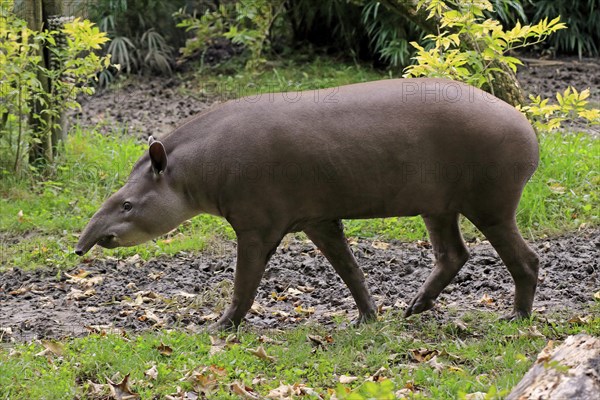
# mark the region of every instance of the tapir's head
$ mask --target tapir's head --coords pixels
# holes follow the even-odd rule
[[[167,154],[164,144],[150,137],[148,154],[141,157],[134,167],[125,185],[105,201],[101,207],[93,216],[81,235],[75,249],[76,255],[82,255],[87,252],[96,244],[106,248],[137,245],[168,232],[193,215],[192,208],[181,194],[181,182],[175,178],[173,171],[167,170]]]

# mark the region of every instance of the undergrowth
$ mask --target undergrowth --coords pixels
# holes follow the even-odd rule
[[[78,234],[101,203],[125,181],[134,162],[147,148],[129,136],[111,137],[78,130],[67,140],[64,158],[52,175],[44,180],[24,180],[5,175],[0,181],[0,230],[5,233],[0,238],[1,268],[49,266],[68,267],[76,265],[80,260],[72,253]],[[598,225],[600,204],[597,188],[600,183],[600,172],[597,167],[600,160],[600,142],[585,134],[548,133],[540,136],[541,159],[539,168],[525,189],[517,214],[518,223],[525,235],[530,239]],[[91,257],[106,256],[125,257],[137,254],[146,259],[162,254],[174,254],[181,251],[202,251],[215,240],[235,238],[233,231],[224,219],[206,215],[200,215],[183,224],[175,231],[150,243],[134,247],[109,250],[94,248]],[[348,236],[389,240],[396,239],[408,241],[426,239],[427,233],[420,217],[344,221]],[[465,237],[469,240],[481,236],[469,221],[463,219],[462,226]]]
[[[259,398],[277,389],[304,390],[307,398],[329,398],[334,394],[340,399],[392,399],[404,396],[417,399],[458,399],[474,393],[487,394],[486,399],[502,399],[530,367],[548,340],[562,340],[568,335],[584,332],[593,335],[600,335],[600,320],[596,316],[574,323],[532,319],[520,322],[498,321],[493,313],[470,312],[450,323],[439,322],[429,314],[405,319],[390,311],[378,322],[355,328],[328,330],[321,326],[304,326],[286,331],[256,331],[244,328],[235,334],[209,337],[207,333],[186,333],[179,330],[143,333],[139,335],[97,334],[65,341],[22,344],[0,349],[0,398],[23,399],[105,398],[110,389],[110,381],[117,383],[129,375],[128,390],[145,398],[184,398],[181,393],[205,394],[205,398],[237,399],[240,388]]]

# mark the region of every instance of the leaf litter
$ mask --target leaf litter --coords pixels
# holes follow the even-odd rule
[[[187,253],[145,261],[138,256],[122,260],[111,258],[97,259],[61,274],[50,268],[25,271],[10,267],[0,274],[0,323],[3,341],[16,341],[81,336],[91,333],[131,333],[163,328],[184,330],[194,334],[217,319],[230,297],[235,266],[234,247],[231,251],[195,256]],[[267,267],[251,312],[246,317],[247,323],[258,328],[280,329],[310,323],[333,326],[357,316],[356,306],[348,290],[329,264],[311,242],[292,239],[278,250]],[[540,278],[534,306],[538,314],[563,313],[572,324],[585,323],[590,305],[598,301],[600,282],[600,230],[590,230],[531,243],[541,256]],[[433,261],[431,249],[417,243],[390,242],[388,246],[355,239],[350,242],[353,253],[365,273],[368,285],[382,312],[401,312],[431,271]],[[457,330],[464,330],[459,321],[461,311],[479,310],[506,313],[512,306],[514,286],[510,275],[491,246],[485,242],[469,245],[472,257],[441,295],[433,312],[437,318],[455,324]],[[459,309],[458,317],[447,312],[447,307]]]

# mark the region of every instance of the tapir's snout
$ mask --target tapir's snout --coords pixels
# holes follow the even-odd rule
[[[81,256],[85,255],[93,246],[97,244],[106,248],[112,248],[117,247],[116,236],[112,229],[108,223],[109,219],[104,210],[101,210],[93,216],[81,234],[74,251],[76,255]]]
[[[88,252],[94,245],[98,245],[105,248],[113,248],[118,247],[118,242],[116,239],[116,235],[110,234],[102,236],[97,240],[88,240],[86,236],[87,230],[82,234],[74,252],[77,256],[82,256]]]

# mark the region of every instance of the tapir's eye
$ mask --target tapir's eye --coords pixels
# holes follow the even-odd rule
[[[132,208],[132,204],[129,202],[127,201],[123,203],[123,210],[126,211],[130,211]]]

